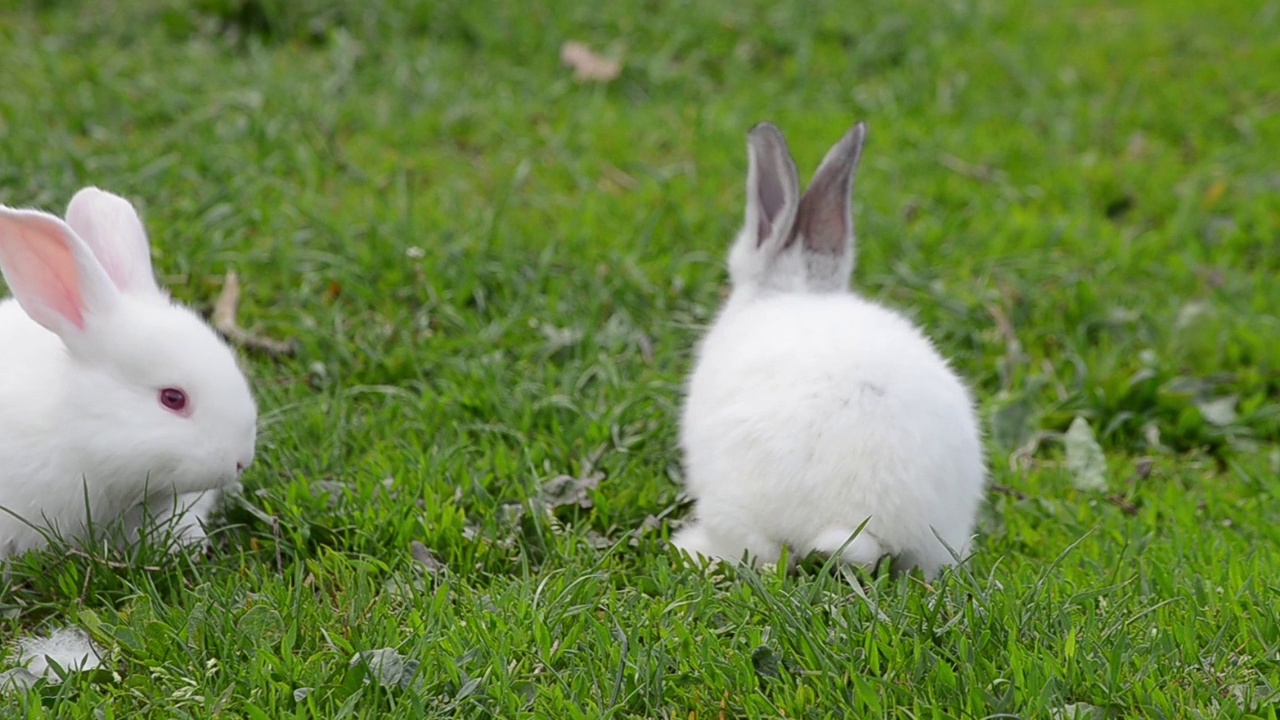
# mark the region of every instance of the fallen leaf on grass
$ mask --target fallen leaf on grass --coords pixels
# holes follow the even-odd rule
[[[591,528],[585,535],[585,540],[589,546],[596,550],[605,550],[613,547],[615,543],[607,536]]]
[[[596,469],[597,464],[605,453],[605,447],[600,447],[591,455],[584,459],[578,476],[561,475],[551,478],[540,487],[539,499],[544,507],[551,510],[561,507],[575,505],[583,509],[590,509],[594,504],[589,494],[607,477],[605,473]]]
[[[1265,678],[1257,678],[1258,682],[1254,683],[1238,683],[1227,686],[1222,692],[1223,696],[1233,698],[1242,710],[1264,708],[1270,704],[1280,700],[1280,688],[1273,687]]]
[[[1125,158],[1128,160],[1138,160],[1147,155],[1149,148],[1149,143],[1145,135],[1139,132],[1131,135],[1125,150]]]
[[[1237,397],[1233,395],[1197,402],[1196,405],[1204,419],[1211,424],[1218,427],[1228,426],[1235,422],[1237,416],[1236,409]]]
[[[345,496],[347,492],[352,486],[348,483],[334,480],[320,480],[312,483],[309,488],[313,497],[319,498],[324,496],[327,500],[331,508],[337,506]]]
[[[420,542],[415,540],[411,542],[410,549],[411,555],[415,561],[421,565],[429,574],[436,575],[446,570],[446,565],[439,560],[434,554],[431,549]]]
[[[566,475],[557,476],[549,480],[542,486],[541,493],[542,499],[547,508],[553,509],[566,506],[575,505],[583,509],[590,509],[593,504],[589,492],[597,487],[606,476],[603,472],[596,471],[585,474],[581,477],[574,477]]]
[[[406,658],[393,648],[382,648],[355,654],[350,661],[349,666],[363,665],[366,669],[365,683],[373,682],[385,688],[405,690],[416,684],[419,661]]]
[[[602,56],[597,53],[584,43],[576,41],[566,41],[561,48],[561,61],[574,70],[574,79],[581,81],[595,81],[606,82],[616,79],[620,74],[623,65],[620,61]]]
[[[650,514],[646,516],[638,528],[632,532],[628,541],[629,547],[638,547],[642,538],[648,534],[660,530],[663,524],[663,519],[674,509],[674,505],[663,512],[661,516]]]
[[[425,578],[421,574],[408,577],[398,573],[388,578],[384,583],[382,588],[385,598],[400,603],[413,603],[431,591]]]
[[[1206,207],[1213,207],[1225,195],[1228,188],[1227,183],[1222,180],[1217,180],[1210,185],[1206,190],[1204,194],[1204,203]]]
[[[1071,472],[1074,485],[1077,489],[1091,491],[1104,489],[1106,485],[1106,466],[1104,454],[1095,437],[1093,430],[1085,418],[1077,416],[1071,424],[1064,438],[1067,468]]]
[[[1018,500],[1026,500],[1029,496],[1021,491],[1011,487],[995,483],[992,483],[989,487],[994,492],[1012,497]]]
[[[285,622],[280,612],[266,604],[255,604],[247,609],[239,619],[237,623],[237,629],[248,637],[252,637],[268,646],[279,641],[285,631]]]
[[[754,649],[751,655],[752,666],[759,677],[773,679],[781,677],[782,657],[767,646],[762,645]]]
[[[1185,330],[1201,319],[1212,315],[1212,310],[1209,304],[1203,301],[1193,301],[1185,304],[1179,309],[1175,319],[1175,329],[1180,331]]]
[[[240,286],[237,274],[230,270],[226,275],[222,291],[216,303],[212,316],[212,323],[215,329],[235,344],[273,357],[291,356],[297,351],[292,342],[283,342],[250,333],[239,326],[237,319],[240,294]]]
[[[1119,508],[1124,514],[1131,515],[1137,514],[1140,510],[1139,506],[1119,494],[1110,494],[1106,496],[1107,501]]]
[[[986,165],[969,163],[953,155],[943,153],[938,158],[939,164],[946,168],[966,177],[984,182],[995,183],[1004,183],[1008,176],[1002,170]]]
[[[1021,398],[998,408],[993,415],[990,423],[992,436],[1002,447],[1015,449],[1024,445],[1035,431],[1034,420],[1036,409],[1034,404],[1026,398]]]
[[[1091,720],[1097,718],[1106,718],[1108,714],[1105,708],[1087,703],[1070,703],[1058,708],[1050,709],[1049,717],[1055,720]]]

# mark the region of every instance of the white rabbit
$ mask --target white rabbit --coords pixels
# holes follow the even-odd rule
[[[49,213],[0,207],[0,271],[15,299],[0,302],[0,561],[44,544],[44,535],[51,530],[70,539],[82,539],[90,526],[101,529],[120,522],[129,536],[136,537],[146,515],[162,523],[170,521],[183,544],[205,541],[204,521],[222,491],[235,486],[255,455],[256,405],[232,351],[198,315],[173,303],[154,281],[146,235],[136,211],[126,200],[95,188],[84,188],[73,197],[64,222]]]
[[[924,335],[905,318],[848,290],[854,263],[851,191],[865,136],[861,122],[828,152],[806,193],[801,198],[797,173],[782,133],[770,124],[758,124],[748,135],[749,166],[745,222],[728,257],[732,291],[713,326],[702,340],[683,406],[680,440],[684,458],[686,492],[696,501],[695,520],[673,536],[673,544],[691,555],[729,561],[777,562],[784,544],[793,560],[814,551],[865,567],[890,554],[898,568],[919,567],[929,577],[967,552],[986,478],[979,426],[970,392]]]

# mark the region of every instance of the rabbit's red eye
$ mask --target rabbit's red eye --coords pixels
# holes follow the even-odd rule
[[[186,393],[182,390],[177,388],[165,388],[159,391],[159,397],[160,403],[167,409],[179,413],[185,413],[187,408],[188,400]]]

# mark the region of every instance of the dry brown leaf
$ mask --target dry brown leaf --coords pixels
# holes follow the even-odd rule
[[[566,41],[561,48],[561,61],[574,70],[574,79],[582,81],[592,81],[607,82],[615,79],[620,75],[622,68],[622,63],[618,60],[605,57],[597,53],[584,43],[576,41]]]
[[[411,542],[410,549],[412,558],[424,568],[426,572],[435,575],[444,571],[446,567],[425,544],[415,540]]]
[[[942,153],[938,159],[940,164],[944,167],[966,177],[985,182],[994,183],[1004,183],[1007,175],[1001,170],[987,165],[970,163],[950,154]]]
[[[240,291],[240,286],[237,274],[233,271],[228,271],[224,281],[223,289],[216,302],[211,320],[214,328],[232,342],[253,351],[261,352],[274,357],[293,355],[296,350],[292,343],[279,341],[255,335],[241,328],[237,320]]]
[[[602,446],[589,456],[583,459],[581,470],[578,476],[560,475],[547,480],[540,489],[539,499],[546,509],[553,510],[557,508],[575,505],[584,509],[592,508],[593,504],[590,494],[607,476],[605,472],[595,469],[607,449]]]
[[[1216,180],[1205,190],[1204,197],[1206,207],[1212,207],[1217,204],[1220,199],[1225,195],[1228,188],[1227,183],[1222,180]]]

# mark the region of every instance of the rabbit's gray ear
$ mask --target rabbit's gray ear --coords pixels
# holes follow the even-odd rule
[[[865,123],[859,122],[827,153],[799,204],[795,219],[794,233],[799,236],[806,254],[843,260],[835,263],[809,262],[810,266],[845,266],[844,259],[849,258],[848,269],[852,269],[851,261],[854,235],[851,207],[851,194],[866,135]],[[810,278],[814,280],[826,280],[823,278]]]
[[[788,241],[798,205],[799,187],[798,174],[783,135],[777,127],[769,123],[759,123],[749,131],[748,140],[749,168],[747,188],[746,228],[752,233],[756,248],[764,248],[768,244],[775,252]]]

